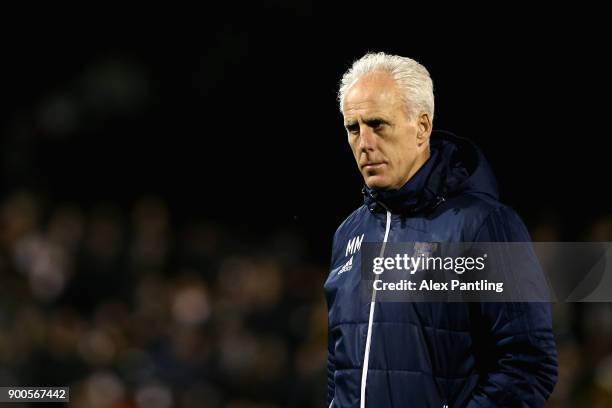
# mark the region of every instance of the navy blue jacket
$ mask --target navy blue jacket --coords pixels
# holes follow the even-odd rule
[[[522,221],[513,210],[498,201],[496,182],[488,164],[479,149],[467,140],[447,133],[433,132],[430,142],[431,156],[418,172],[399,191],[379,192],[364,187],[364,203],[341,224],[334,235],[330,273],[324,285],[328,309],[328,405],[335,407],[471,407],[540,407],[551,393],[557,379],[557,360],[549,303],[455,303],[369,302],[360,297],[360,243],[372,242],[397,242],[529,242],[530,237]]]

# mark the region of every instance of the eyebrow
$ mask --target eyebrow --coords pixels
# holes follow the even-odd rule
[[[379,122],[388,124],[389,122],[388,120],[380,116],[373,116],[362,120],[364,123],[368,124],[374,122]],[[345,122],[345,126],[353,125],[357,123],[357,120],[351,119],[352,120],[348,120]]]
[[[364,120],[364,123],[371,127],[375,127],[373,125],[385,124],[389,124],[389,122],[385,119],[381,117],[375,116],[374,117],[368,118]]]
[[[356,120],[348,120],[344,125],[345,128],[348,129],[352,127],[353,127],[358,124]]]

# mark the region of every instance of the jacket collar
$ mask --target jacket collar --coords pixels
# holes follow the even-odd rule
[[[437,130],[433,132],[430,141],[431,156],[426,162],[408,182],[398,190],[390,191],[379,191],[366,187],[362,190],[365,204],[373,212],[388,209],[396,213],[414,213],[422,211],[430,211],[434,209],[449,197],[461,194],[474,194],[487,199],[498,200],[497,184],[490,167],[481,150],[468,139],[455,136],[451,133]]]

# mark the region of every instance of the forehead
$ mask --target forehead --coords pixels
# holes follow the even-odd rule
[[[359,79],[346,93],[343,102],[343,113],[346,118],[362,115],[377,114],[392,114],[399,109],[401,110],[403,106],[402,100],[399,91],[395,82],[389,74],[384,72],[374,72]]]

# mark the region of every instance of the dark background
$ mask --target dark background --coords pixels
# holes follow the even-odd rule
[[[386,21],[378,11],[369,17],[367,9],[334,12],[323,6],[304,2],[291,5],[241,6],[205,10],[192,14],[171,13],[164,19],[118,13],[112,18],[76,18],[70,22],[32,21],[19,26],[3,55],[1,87],[6,105],[2,112],[3,192],[26,185],[53,199],[68,199],[86,203],[102,199],[127,203],[144,193],[161,194],[178,214],[214,216],[216,220],[252,224],[262,229],[279,226],[304,229],[308,234],[329,237],[336,225],[359,204],[361,181],[349,151],[335,97],[339,78],[352,61],[368,51],[383,51],[413,57],[428,67],[434,80],[436,99],[435,126],[475,140],[486,153],[498,177],[503,200],[531,220],[551,210],[566,221],[570,235],[583,227],[584,215],[607,211],[606,158],[605,102],[608,80],[602,52],[594,52],[607,40],[594,12],[582,14],[574,10],[499,10],[484,18],[443,18],[432,9],[396,10],[407,17]]]
[[[60,310],[58,319],[69,327],[103,325],[95,318],[106,309],[108,299],[120,299],[108,315],[117,317],[130,308],[143,281],[160,278],[159,287],[205,287],[212,308],[210,321],[196,324],[197,339],[210,339],[214,356],[226,341],[240,337],[222,324],[224,287],[218,282],[229,261],[253,262],[269,272],[270,279],[298,279],[305,289],[294,293],[284,281],[284,292],[259,303],[282,298],[275,307],[265,303],[253,317],[247,306],[236,316],[265,351],[284,341],[288,357],[275,368],[286,375],[258,381],[232,383],[232,371],[212,357],[204,363],[206,374],[176,368],[164,357],[157,365],[159,379],[176,369],[186,378],[207,377],[202,396],[212,407],[316,406],[324,394],[323,374],[325,322],[322,288],[334,230],[361,202],[361,179],[347,144],[336,97],[338,81],[351,62],[370,50],[412,57],[427,67],[434,81],[436,104],[434,126],[472,139],[483,149],[498,179],[502,200],[518,211],[537,240],[610,240],[608,103],[607,26],[596,10],[511,8],[450,9],[407,4],[402,7],[352,4],[343,9],[304,1],[209,5],[195,11],[113,9],[98,6],[54,16],[43,10],[13,18],[7,13],[2,46],[0,81],[3,108],[0,113],[0,193],[5,211],[1,272],[18,290],[8,285],[4,325],[15,330],[16,315],[31,306],[48,319],[50,332],[56,323],[48,314]],[[163,235],[172,230],[167,259],[146,268],[133,266],[124,255],[101,255],[79,240],[68,253],[73,265],[64,289],[50,297],[30,293],[20,265],[20,242],[32,235],[47,237],[60,207],[74,208],[72,221],[84,218],[87,232],[109,222],[125,232],[118,246],[138,245],[138,220]],[[593,375],[578,356],[591,343],[589,327],[581,326],[584,311],[579,307],[561,311],[560,337],[569,369],[586,374],[562,383],[555,406],[562,406],[568,395],[586,402]],[[0,359],[10,367],[0,378],[50,383],[64,360],[41,342],[16,362],[0,346]],[[84,364],[75,356],[74,368],[62,368],[64,383],[82,389],[100,367],[116,371],[117,361]],[[166,356],[157,346],[127,335],[127,345],[138,341],[153,356]],[[176,396],[189,381],[165,382]],[[126,380],[126,390],[137,390],[139,382]],[[202,244],[195,261],[188,248]],[[608,312],[599,312],[601,321],[612,325]],[[26,367],[35,367],[42,374],[32,377]],[[308,320],[319,337],[310,338]],[[299,280],[300,274],[311,273],[306,282]]]

